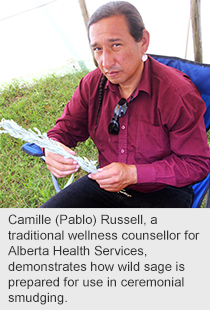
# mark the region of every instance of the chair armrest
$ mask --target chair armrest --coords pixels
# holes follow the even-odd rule
[[[39,146],[34,143],[25,143],[25,144],[21,146],[21,150],[25,152],[27,154],[33,156],[40,157],[44,156],[43,152]]]

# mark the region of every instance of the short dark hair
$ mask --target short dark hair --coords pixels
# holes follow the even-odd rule
[[[136,42],[140,42],[142,38],[143,34],[143,31],[145,28],[142,17],[141,16],[139,12],[136,8],[136,7],[129,3],[130,2],[122,1],[112,1],[98,8],[95,12],[90,18],[88,24],[88,37],[89,35],[89,29],[91,25],[99,21],[104,18],[108,18],[109,17],[119,15],[117,16],[123,15],[125,16],[128,26],[129,31],[131,35],[135,40]]]

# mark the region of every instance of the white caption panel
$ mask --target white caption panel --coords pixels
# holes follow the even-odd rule
[[[210,215],[209,210],[153,209],[66,209],[55,210],[27,209],[9,209],[0,211],[1,231],[1,301],[2,309],[60,309],[122,309],[159,309],[163,310],[184,309],[209,309],[210,266],[210,251],[209,247],[210,235]]]

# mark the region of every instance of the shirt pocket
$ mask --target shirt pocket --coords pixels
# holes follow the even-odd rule
[[[168,134],[166,129],[162,126],[153,125],[145,122],[139,122],[137,126],[136,135],[136,153],[135,158],[138,163],[151,163],[155,161],[160,160],[169,155],[170,155],[171,151],[170,148],[170,144]]]

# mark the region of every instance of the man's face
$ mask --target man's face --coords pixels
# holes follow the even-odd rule
[[[107,18],[105,18],[90,26],[90,43],[94,53],[94,55],[99,67],[108,80],[114,84],[118,84],[122,87],[133,83],[136,79],[140,80],[143,67],[142,56],[146,51],[144,41],[136,42],[129,32],[126,20],[124,16],[114,16]]]

